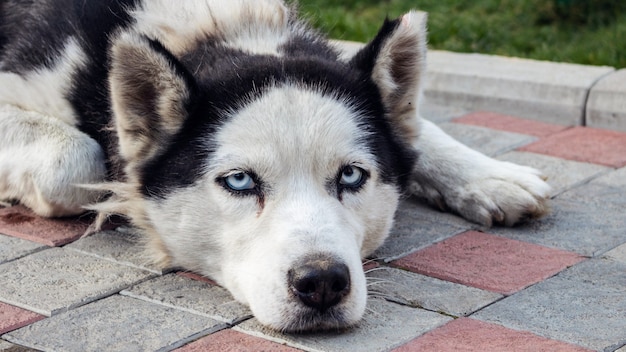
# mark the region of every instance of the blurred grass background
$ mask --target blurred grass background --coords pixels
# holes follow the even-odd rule
[[[472,52],[594,65],[606,65],[621,68],[626,67],[626,0],[475,0],[471,1],[445,0],[297,0],[301,12],[314,25],[329,34],[332,38],[365,42],[374,37],[386,16],[394,18],[414,8],[429,12],[429,48],[462,52]]]

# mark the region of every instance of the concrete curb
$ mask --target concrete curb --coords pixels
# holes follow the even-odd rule
[[[586,113],[587,119],[586,121],[588,126],[603,128],[626,132],[626,69],[623,69],[606,76],[597,83],[592,89],[589,96]]]
[[[484,110],[515,115],[520,117],[569,126],[585,125],[621,131],[626,131],[626,69],[617,71],[612,67],[583,65],[532,60],[480,54],[468,54],[429,50],[427,77],[424,90],[425,101],[435,105],[450,105],[475,111]],[[363,46],[362,43],[334,41],[347,58]]]

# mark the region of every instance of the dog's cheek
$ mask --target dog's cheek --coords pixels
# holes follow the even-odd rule
[[[360,206],[354,209],[357,219],[363,222],[364,234],[361,247],[361,255],[363,259],[380,247],[388,236],[393,225],[394,217],[399,201],[400,194],[395,186],[382,183],[378,183],[360,195]]]

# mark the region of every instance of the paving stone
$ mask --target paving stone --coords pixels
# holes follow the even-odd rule
[[[38,352],[37,350],[31,349],[26,347],[15,345],[5,341],[0,340],[0,352]]]
[[[45,317],[39,314],[32,312],[13,306],[0,302],[0,335],[13,330],[18,329],[29,324],[31,324],[45,318]]]
[[[394,350],[394,352],[405,352],[418,351],[422,352],[459,351],[494,352],[508,351],[525,352],[545,351],[558,352],[581,352],[590,350],[570,344],[541,337],[528,332],[509,329],[504,327],[467,318],[459,318],[408,343]]]
[[[592,183],[581,185],[565,192],[557,197],[561,200],[567,200],[575,202],[584,203],[588,205],[594,205],[600,208],[608,205],[621,208],[626,210],[626,188],[610,186],[599,183]]]
[[[433,104],[451,104],[474,111],[487,110],[569,126],[582,124],[588,92],[597,80],[615,69],[608,67],[596,67],[476,54],[464,54],[433,50],[428,52],[428,67],[423,96]]]
[[[592,163],[617,168],[626,166],[626,133],[585,127],[574,127],[520,148],[520,150],[543,154],[576,161]]]
[[[155,274],[97,258],[71,250],[59,248],[54,248],[39,252],[18,260],[1,265],[0,270],[0,300],[47,316],[54,315],[85,304],[120,291],[136,283],[154,276]]]
[[[372,258],[381,259],[388,262],[447,238],[470,229],[479,228],[479,225],[473,224],[468,222],[456,215],[435,210],[425,205],[416,199],[409,199],[401,202],[396,213],[394,226],[391,231],[389,236],[385,242],[372,256]]]
[[[422,334],[449,322],[452,318],[424,310],[404,306],[378,299],[369,299],[368,304],[368,309],[363,320],[357,327],[336,332],[323,332],[303,334],[282,334],[264,327],[255,319],[247,320],[233,329],[256,336],[265,338],[309,351],[315,351],[354,352],[385,351],[405,343]]]
[[[574,266],[556,276],[502,300],[474,314],[473,318],[506,326],[513,329],[530,331],[538,335],[557,340],[565,341],[596,350],[612,351],[626,344],[626,284],[626,264],[604,259],[593,259]]]
[[[181,271],[176,273],[177,275],[190,279],[207,283],[214,286],[219,286],[216,282],[206,277],[196,273],[188,271]]]
[[[626,189],[626,167],[606,174],[598,178],[593,180],[592,183],[596,183]]]
[[[0,209],[0,233],[40,243],[49,246],[61,246],[76,240],[82,236],[86,231],[91,223],[91,219],[87,218],[57,219],[50,219],[39,217],[26,208],[21,206],[12,207]]]
[[[610,259],[626,264],[626,243],[606,253],[603,257],[606,258]]]
[[[539,282],[584,259],[580,256],[573,253],[562,251],[474,231],[470,231],[448,239],[393,262],[394,265],[411,271],[445,280],[472,286],[478,288],[504,294],[511,294],[535,283]]]
[[[453,120],[453,122],[468,125],[480,126],[493,129],[517,133],[518,134],[529,135],[537,137],[546,137],[569,128],[569,127],[560,125],[552,124],[534,120],[525,119],[493,112],[481,111],[468,114],[460,117]]]
[[[624,83],[626,80],[626,69],[622,69],[606,76],[597,82],[590,91],[587,105],[586,124],[589,126],[626,132],[626,86]]]
[[[283,352],[295,352],[300,350],[260,338],[255,337],[236,331],[230,329],[226,329],[200,339],[181,348],[176,350],[176,352],[256,352],[260,351]]]
[[[8,236],[0,235],[0,264],[11,261],[48,248],[47,246],[17,238]]]
[[[496,156],[533,142],[538,139],[532,136],[515,133],[500,131],[483,127],[471,126],[454,123],[446,123],[439,125],[446,133],[467,146],[489,156]]]
[[[469,112],[465,109],[449,105],[443,105],[429,104],[427,100],[420,105],[420,116],[428,120],[437,124],[445,122],[449,122],[452,120],[468,113]]]
[[[522,165],[530,166],[539,170],[547,177],[547,182],[553,187],[552,194],[553,196],[557,195],[570,188],[587,182],[595,177],[611,171],[612,169],[604,166],[561,159],[556,157],[526,152],[513,151],[496,157],[498,160],[507,161]]]
[[[175,274],[170,274],[150,280],[123,291],[122,294],[147,301],[191,312],[231,324],[235,324],[252,316],[250,310],[245,306],[235,301],[228,291],[221,287],[212,285],[203,281],[194,280]]]
[[[11,342],[43,350],[55,350],[84,352],[91,351],[167,351],[181,346],[200,337],[224,328],[224,324],[205,317],[123,296],[115,295],[102,300],[64,313],[28,326],[3,336]]]
[[[616,352],[626,352],[626,346],[623,347],[615,351]]]
[[[383,298],[403,304],[432,311],[440,312],[454,316],[466,316],[502,298],[501,294],[482,290],[402,270],[386,267],[380,267],[367,274],[369,296],[379,295]]]
[[[117,231],[104,231],[83,238],[65,247],[101,258],[114,261],[123,264],[150,271],[158,274],[162,274],[168,270],[164,270],[157,265],[152,263],[152,259],[148,255],[141,243],[140,235],[136,232],[128,231],[121,232]]]
[[[574,252],[584,256],[591,257],[600,255],[626,242],[626,220],[623,209],[607,203],[600,208],[595,204],[569,200],[558,197],[551,202],[552,210],[550,214],[543,218],[530,221],[512,228],[496,227],[489,229],[491,233],[509,238]]]

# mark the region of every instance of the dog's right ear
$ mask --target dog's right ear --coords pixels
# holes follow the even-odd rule
[[[196,86],[192,76],[173,55],[159,43],[140,35],[125,33],[114,39],[110,55],[111,61],[109,83],[115,126],[119,141],[119,151],[127,166],[134,169],[143,165],[161,151],[181,129],[190,111]]]
[[[417,127],[415,123],[419,100],[421,92],[421,84],[426,74],[427,34],[426,26],[427,18],[426,13],[413,11],[395,20],[386,20],[376,37],[351,59],[350,64],[368,75],[378,87],[387,112],[387,116],[397,133],[409,140],[418,135]]]

